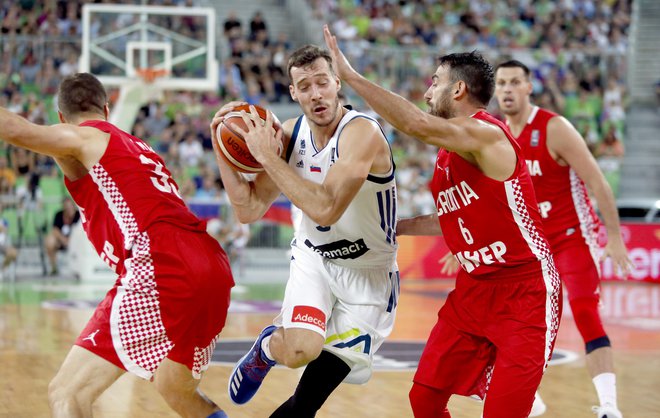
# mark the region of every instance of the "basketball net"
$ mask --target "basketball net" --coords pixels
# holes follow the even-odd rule
[[[160,78],[167,76],[169,72],[163,69],[145,68],[137,68],[135,71],[136,77],[130,81],[121,86],[118,98],[110,118],[110,122],[116,125],[122,130],[130,131],[141,106],[151,101],[157,101],[162,100],[163,90],[155,81]]]
[[[164,69],[144,68],[137,68],[136,71],[137,76],[143,79],[147,84],[151,84],[158,78],[164,77],[168,75],[168,71]]]

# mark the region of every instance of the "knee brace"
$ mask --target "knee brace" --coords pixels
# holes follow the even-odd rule
[[[570,300],[570,305],[576,325],[585,343],[589,343],[607,336],[603,327],[598,310],[598,298],[579,298],[574,300]],[[587,344],[587,353],[598,347],[589,349],[589,344]]]

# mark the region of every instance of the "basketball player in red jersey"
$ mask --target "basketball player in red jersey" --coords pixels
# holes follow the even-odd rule
[[[574,319],[586,345],[586,362],[600,401],[600,406],[594,408],[599,417],[618,418],[622,416],[617,406],[615,377],[610,341],[603,327],[598,310],[599,298],[599,271],[596,257],[599,220],[588,197],[585,185],[592,191],[604,220],[608,239],[602,257],[611,257],[616,266],[627,275],[632,265],[621,236],[619,219],[612,191],[580,134],[566,119],[554,113],[531,104],[529,98],[532,91],[529,69],[521,62],[513,60],[499,65],[496,72],[496,97],[512,133],[522,148],[534,185],[545,230],[562,280],[565,285]]]
[[[198,390],[199,377],[207,367],[218,334],[224,326],[233,280],[226,255],[217,242],[205,232],[205,225],[188,210],[162,160],[145,142],[122,131],[106,121],[109,113],[106,92],[97,78],[87,73],[78,73],[63,79],[58,92],[58,105],[61,124],[50,126],[36,125],[0,107],[0,138],[14,145],[54,157],[64,174],[66,186],[79,208],[84,229],[99,254],[119,276],[114,286],[99,305],[49,386],[49,400],[53,417],[91,417],[93,401],[126,371],[146,379],[153,379],[158,390],[171,407],[182,416],[226,418],[226,414]]]
[[[561,310],[560,283],[543,230],[531,180],[518,146],[504,124],[484,111],[494,90],[494,76],[492,66],[477,53],[452,54],[441,58],[425,96],[429,109],[428,114],[403,98],[370,82],[354,70],[338,48],[336,39],[325,26],[323,35],[336,63],[338,73],[375,111],[396,128],[411,136],[440,148],[431,187],[438,213],[400,220],[397,234],[419,235],[444,234],[448,246],[462,266],[455,286],[441,310],[421,358],[410,394],[412,408],[416,418],[450,417],[447,405],[451,394],[476,395],[485,399],[483,418],[525,418],[529,415],[536,390],[553,349]]]

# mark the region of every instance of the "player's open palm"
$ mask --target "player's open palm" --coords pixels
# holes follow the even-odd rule
[[[448,276],[453,276],[457,273],[460,266],[458,262],[451,252],[449,251],[437,262],[442,265],[441,270],[441,274],[445,274]]]
[[[614,264],[615,270],[622,278],[626,278],[629,274],[634,265],[631,259],[629,258],[627,250],[621,238],[616,239],[608,239],[608,242],[604,249],[603,253],[601,257],[601,261],[607,258],[611,258]]]
[[[338,76],[343,79],[357,72],[353,69],[345,56],[339,48],[336,37],[330,31],[327,24],[324,27],[324,38],[329,51],[332,57],[335,70]]]

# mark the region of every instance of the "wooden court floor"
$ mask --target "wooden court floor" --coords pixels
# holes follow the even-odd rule
[[[48,301],[68,298],[74,301],[101,299],[105,285],[87,288],[71,284],[47,283],[38,280],[34,283],[0,284],[0,417],[48,417],[47,386],[73,341],[91,313],[90,304],[72,304],[66,309],[48,307]],[[615,351],[620,407],[626,418],[660,418],[660,287],[638,283],[618,283],[603,285],[603,314]],[[581,341],[570,315],[565,314],[556,347],[578,353],[577,359],[569,363],[549,367],[539,390],[549,408],[544,417],[576,418],[593,416],[589,408],[598,402],[585,367]],[[317,418],[383,417],[388,418],[412,417],[407,397],[414,371],[383,372],[374,372],[373,378],[364,386],[343,385],[331,396]],[[292,394],[301,371],[276,368],[270,373],[262,388],[249,404],[238,407],[229,402],[226,387],[231,365],[211,366],[201,384],[202,390],[223,407],[231,418],[264,418]],[[397,321],[391,340],[424,341],[435,320],[437,311],[452,283],[403,282]],[[95,403],[95,417],[175,417],[151,384],[126,374]],[[230,315],[222,337],[227,339],[243,337],[251,339],[275,316],[270,313],[235,313]],[[449,404],[454,418],[480,418],[481,403],[456,396]],[[255,293],[260,298],[281,298],[281,288],[266,290],[251,290],[236,299],[249,299]]]

